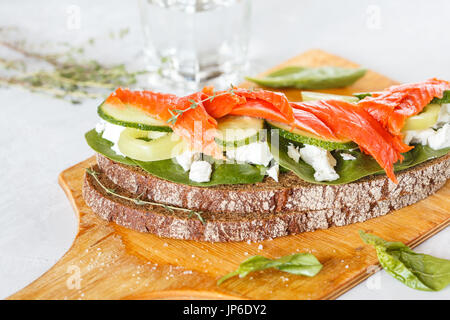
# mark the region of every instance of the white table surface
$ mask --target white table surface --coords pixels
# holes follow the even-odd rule
[[[83,134],[96,124],[96,101],[90,100],[80,105],[75,105],[47,96],[16,89],[0,88],[1,109],[0,122],[0,213],[0,298],[5,298],[28,284],[49,269],[71,245],[77,230],[77,221],[72,209],[57,181],[58,174],[64,169],[91,156],[92,152],[84,141]],[[375,0],[317,1],[310,0],[292,1],[254,0],[250,54],[253,72],[261,71],[310,48],[321,48],[350,59],[399,81],[423,80],[435,76],[450,80],[450,43],[446,41],[450,26],[450,0],[423,1],[417,0],[379,1]],[[89,54],[104,61],[132,63],[139,60],[142,39],[137,6],[134,1],[24,1],[0,2],[0,26],[19,26],[25,38],[35,41],[68,41],[75,44],[83,42],[90,37],[105,38],[109,31],[129,27],[131,32],[121,43],[109,44]],[[414,291],[381,271],[345,294],[340,299],[450,299],[450,287],[438,293]],[[417,247],[417,251],[450,259],[450,229],[447,228]],[[68,9],[70,5],[78,6],[82,15],[79,29],[67,29]],[[0,56],[11,54],[1,49]]]

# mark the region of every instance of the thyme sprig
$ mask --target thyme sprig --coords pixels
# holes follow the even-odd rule
[[[163,208],[172,213],[176,211],[188,212],[188,218],[195,216],[199,219],[202,224],[206,224],[205,219],[201,216],[202,212],[196,211],[189,209],[172,206],[155,202],[150,201],[142,200],[142,196],[144,195],[144,192],[140,194],[137,198],[133,198],[122,195],[116,192],[116,190],[111,188],[106,187],[100,180],[98,177],[98,172],[90,168],[86,168],[86,171],[106,193],[125,200],[130,201],[137,205],[147,205],[158,206]]]
[[[0,40],[0,45],[21,55],[21,60],[8,60],[0,57],[0,69],[14,71],[14,75],[0,76],[0,85],[21,87],[31,91],[44,93],[76,103],[85,98],[98,98],[105,97],[110,90],[119,86],[129,87],[137,84],[137,76],[147,73],[147,71],[128,71],[124,64],[105,65],[93,59],[89,60],[81,56],[84,52],[84,48],[69,46],[65,52],[45,54],[33,51],[26,46],[24,41],[9,42],[4,40]],[[36,61],[46,64],[46,68],[33,72],[27,72],[27,66]],[[94,45],[94,40],[90,39],[87,44]],[[126,33],[121,32],[118,36],[123,37]]]
[[[201,104],[208,101],[212,101],[216,98],[220,96],[223,96],[228,94],[235,95],[235,93],[236,87],[231,84],[229,89],[220,93],[217,94],[215,90],[213,91],[213,95],[199,101],[196,101],[192,99],[187,100],[191,103],[189,107],[183,110],[179,109],[178,108],[177,110],[175,106],[172,106],[173,109],[168,108],[168,112],[170,113],[171,117],[165,122],[169,124],[175,125],[179,117],[184,113],[192,109],[196,108]]]

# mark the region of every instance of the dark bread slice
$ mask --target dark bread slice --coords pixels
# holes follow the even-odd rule
[[[263,182],[250,185],[223,185],[205,188],[178,184],[158,178],[149,174],[137,167],[132,167],[115,162],[101,155],[97,154],[97,160],[100,170],[115,184],[134,194],[142,194],[150,201],[201,211],[221,213],[257,214],[270,214],[294,212],[307,212],[327,209],[340,210],[351,207],[363,206],[393,199],[406,194],[415,194],[420,195],[428,185],[437,186],[436,190],[443,185],[450,176],[450,153],[442,157],[428,161],[412,168],[397,173],[398,185],[391,182],[386,175],[378,175],[370,176],[348,184],[338,185],[323,185],[313,184],[303,181],[291,172],[280,174],[279,183],[267,177]]]
[[[450,176],[450,156],[446,155],[397,174],[402,187],[386,182],[385,176],[376,176],[364,179],[366,184],[356,185],[354,191],[362,193],[355,198],[364,199],[359,202],[349,202],[353,205],[331,206],[327,208],[267,213],[253,212],[216,213],[204,210],[201,215],[206,222],[204,225],[195,215],[190,218],[186,212],[175,210],[171,212],[161,207],[148,205],[143,206],[108,194],[89,174],[84,177],[83,196],[87,204],[101,218],[138,231],[152,233],[162,237],[181,239],[217,242],[234,241],[259,241],[292,234],[360,222],[383,215],[414,203],[427,197],[442,187]],[[102,184],[122,195],[135,198],[143,188],[149,188],[148,180],[136,180],[130,184],[136,186],[135,191],[131,192],[112,182],[99,165],[94,170],[101,172],[98,176]],[[271,188],[275,184],[262,182],[257,188],[246,186],[222,186],[211,188],[220,190],[222,195],[228,190],[257,190],[254,192]],[[129,170],[121,173],[131,175],[127,180],[132,180],[143,173],[138,169],[120,165],[121,169]],[[370,186],[370,180],[381,181],[382,187],[379,195],[374,196],[370,189],[363,188]],[[157,192],[162,192],[162,196],[170,196],[170,192],[179,192],[171,185],[179,186],[184,190],[187,186],[169,183],[170,189],[159,188]],[[158,185],[161,179],[146,174],[145,178]],[[293,185],[291,189],[317,186],[303,183],[302,187]],[[323,201],[333,204],[325,198],[333,193],[327,193],[325,188]],[[348,185],[332,187],[336,194],[341,186],[348,189]],[[289,181],[287,177],[282,185],[285,189]],[[108,170],[116,170],[118,163],[111,163],[115,167]],[[297,193],[290,193],[288,197],[294,197]],[[105,159],[99,158],[100,163]],[[295,199],[286,201],[294,202]]]

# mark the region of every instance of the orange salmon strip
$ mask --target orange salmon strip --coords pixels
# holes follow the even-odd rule
[[[444,91],[450,90],[450,82],[433,78],[423,82],[392,86],[384,91],[380,92],[372,93],[372,96],[368,96],[358,102],[358,105],[366,110],[390,132],[394,135],[401,135],[401,131],[405,123],[406,119],[421,112],[425,106],[429,104],[434,97],[442,98]]]
[[[166,122],[176,114],[175,110],[187,110],[180,115],[176,120],[175,124],[169,122],[168,124],[176,134],[184,138],[188,141],[195,150],[219,158],[223,158],[222,152],[214,141],[217,127],[217,121],[207,113],[201,101],[204,96],[202,93],[197,93],[184,97],[180,97],[170,94],[164,94],[147,91],[133,91],[119,88],[107,98],[106,102],[120,107],[120,104],[129,104],[145,112],[159,120]],[[196,107],[191,109],[192,102],[190,100],[196,101],[198,103]]]
[[[353,141],[359,145],[361,149],[370,154],[380,165],[385,171],[388,176],[393,182],[398,183],[394,173],[393,164],[404,159],[400,152],[406,152],[412,148],[402,143],[390,134],[367,112],[364,109],[355,107],[355,105],[346,102],[335,100],[322,100],[316,101],[293,103],[291,104],[294,108],[309,112],[315,115],[338,136],[347,138]]]

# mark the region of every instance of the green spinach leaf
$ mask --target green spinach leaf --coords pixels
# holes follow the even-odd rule
[[[251,184],[261,182],[264,178],[264,171],[258,166],[248,164],[226,163],[213,162],[210,158],[204,159],[212,162],[213,170],[210,181],[203,183],[199,183],[189,180],[189,172],[185,172],[183,168],[173,159],[146,162],[142,161],[133,160],[127,157],[118,155],[110,148],[114,145],[107,140],[103,139],[95,130],[90,130],[85,136],[90,147],[95,151],[105,156],[114,161],[125,164],[134,166],[138,166],[149,173],[160,178],[174,182],[195,186],[201,186],[206,187],[223,184]]]
[[[292,141],[279,136],[279,144],[278,151],[272,150],[275,160],[283,167],[292,171],[302,179],[310,183],[334,185],[348,183],[355,181],[363,177],[375,174],[384,174],[384,170],[379,165],[371,155],[366,155],[357,150],[352,151],[344,150],[339,150],[332,152],[337,162],[335,169],[339,175],[339,179],[332,181],[325,181],[319,182],[314,179],[314,169],[301,159],[297,162],[288,156],[287,151],[288,146]],[[402,163],[395,163],[394,168],[397,172],[417,165],[425,161],[445,155],[450,151],[450,148],[434,150],[428,146],[416,145],[415,148],[408,152],[403,154],[405,158]],[[352,155],[357,159],[353,160],[343,160],[340,153],[347,153]],[[271,144],[271,149],[277,148]]]
[[[385,270],[395,278],[411,288],[426,291],[437,291],[441,290],[450,284],[450,260],[443,259],[424,254],[416,253],[401,242],[390,242],[386,241],[381,238],[371,234],[368,234],[360,230],[359,232],[360,236],[365,243],[370,244],[374,246],[380,263]]]
[[[311,68],[303,67],[294,67],[290,66],[276,71],[262,78],[257,78],[247,77],[246,79],[259,85],[276,88],[291,87],[301,89],[320,89],[346,87],[352,84],[366,73],[366,69],[354,69],[328,66],[324,67]]]
[[[279,258],[274,260],[261,256],[253,256],[241,263],[238,269],[222,277],[217,281],[217,285],[219,285],[228,279],[237,275],[241,278],[245,277],[251,272],[262,270],[270,268],[275,268],[281,271],[293,274],[311,277],[315,276],[322,268],[322,265],[315,256],[309,253],[298,253]]]

